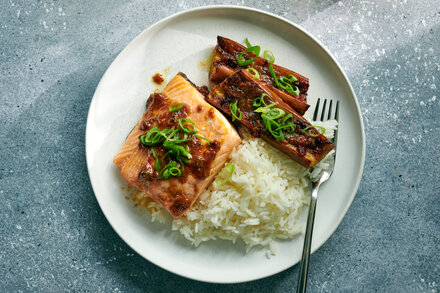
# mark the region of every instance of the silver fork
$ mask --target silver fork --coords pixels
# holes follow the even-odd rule
[[[310,203],[304,242],[302,257],[300,267],[297,289],[297,293],[301,293],[306,292],[307,279],[309,263],[309,259],[311,250],[312,235],[314,222],[315,213],[319,187],[324,182],[329,179],[329,178],[333,172],[336,158],[337,130],[337,128],[334,133],[334,137],[332,141],[335,146],[335,152],[334,157],[330,164],[329,168],[326,170],[322,170],[317,178],[312,179],[312,197]],[[326,116],[327,99],[324,100],[320,117],[317,116],[319,113],[320,99],[318,99],[313,116],[313,121],[318,121],[318,118],[322,121],[326,121],[332,118],[338,121],[339,117],[339,101],[336,101],[334,116],[332,116],[333,112],[333,101],[329,100],[329,108]]]

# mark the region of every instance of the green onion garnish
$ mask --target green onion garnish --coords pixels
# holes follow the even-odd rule
[[[293,82],[297,81],[297,78],[291,74],[284,76],[279,79],[276,75],[271,62],[270,62],[269,66],[269,70],[275,83],[278,88],[281,88],[296,96],[299,96],[300,91],[299,91],[298,87],[290,84],[287,82]]]
[[[252,67],[248,67],[246,70],[252,74],[253,78],[258,80],[260,76],[257,70]]]
[[[272,64],[269,64],[269,69],[272,76],[275,82],[277,87],[279,88],[280,86],[280,84],[276,75],[273,68]]]
[[[269,96],[265,93],[262,94],[262,95],[254,99],[253,104],[253,106],[258,107],[262,106],[260,105],[266,105],[267,107],[267,105],[264,100],[264,97]]]
[[[174,155],[177,159],[182,160],[186,158],[187,159],[191,159],[192,157],[189,151],[182,146],[176,142],[167,140],[163,144],[163,146],[167,149],[170,154]]]
[[[278,128],[282,130],[287,129],[288,134],[293,134],[296,128],[296,124],[293,123],[293,119],[293,115],[289,113],[290,114],[285,115],[283,119],[282,120],[282,126],[281,126]],[[289,121],[290,118],[292,121]]]
[[[275,120],[284,117],[285,113],[285,111],[279,108],[275,108],[271,109],[267,113],[261,114],[263,115],[267,118],[273,120]]]
[[[239,55],[237,59],[238,64],[241,66],[249,65],[250,64],[258,58],[261,49],[260,46],[253,46],[248,48]],[[251,59],[247,60],[243,60],[242,58],[245,53],[248,53],[246,52],[251,52],[255,54],[255,57]]]
[[[258,107],[260,107],[262,103],[262,98],[260,95],[259,97],[255,98],[253,102],[253,106]]]
[[[207,138],[200,136],[196,134],[195,136],[200,139],[203,140],[207,141],[209,144],[210,142]]]
[[[173,168],[169,168],[169,171],[170,175],[175,176],[180,176],[181,174],[180,168],[179,170],[177,167],[171,167]]]
[[[217,186],[223,186],[231,177],[235,169],[235,165],[230,163],[227,163],[219,173],[216,180]],[[225,179],[220,179],[220,178],[222,175],[227,175],[223,178]],[[226,169],[228,173],[226,174],[224,174],[224,172]]]
[[[296,128],[296,124],[290,123],[279,127],[276,129],[277,131],[280,130],[286,130],[288,134],[292,134],[295,130]]]
[[[286,90],[290,93],[293,93],[293,90],[292,85],[291,85],[284,80],[282,76],[279,80],[279,84],[281,88]]]
[[[194,134],[198,132],[197,128],[194,123],[190,120],[186,118],[182,118],[178,120],[179,125],[184,132]],[[191,124],[193,129],[192,130],[187,127],[186,127],[182,124],[186,122]]]
[[[283,78],[288,81],[293,83],[294,82],[298,81],[297,80],[297,79],[294,75],[290,74],[283,77]]]
[[[237,120],[242,120],[242,114],[240,110],[239,110],[237,105],[238,101],[237,99],[235,102],[235,103],[229,105],[232,116],[232,121]]]
[[[270,50],[266,50],[263,52],[263,56],[269,63],[269,70],[276,85],[276,87],[281,88],[294,95],[299,97],[300,92],[297,86],[289,84],[297,81],[297,79],[293,74],[289,74],[278,79],[272,65],[275,61],[274,54]],[[251,64],[258,56],[260,52],[260,46],[254,46],[252,47],[248,39],[246,37],[245,42],[248,48],[248,49],[240,54],[237,60],[240,66],[247,65]],[[241,60],[243,54],[248,51],[256,54],[255,58],[250,60]],[[259,79],[259,73],[257,78],[252,72],[253,67],[250,71],[248,67],[248,71],[253,75],[255,79]],[[255,52],[258,51],[258,53]]]
[[[277,103],[272,103],[269,105],[262,106],[258,108],[255,110],[253,111],[259,113],[263,113],[263,114],[267,113],[272,110],[270,109],[273,108],[276,104]],[[261,102],[264,103],[264,101]]]
[[[285,140],[285,132],[290,135],[294,133],[297,127],[297,126],[294,122],[294,116],[290,113],[286,114],[286,113],[283,109],[275,107],[278,104],[271,102],[269,99],[270,104],[266,104],[264,100],[265,96],[270,97],[264,93],[262,95],[254,99],[253,104],[257,108],[253,111],[261,114],[261,118],[264,126],[266,130],[270,132],[272,136],[278,140],[283,141]]]
[[[157,125],[139,138],[141,143],[146,146],[152,146],[158,144],[162,144],[167,151],[163,157],[159,160],[155,149],[151,149],[152,154],[155,159],[155,170],[159,171],[160,167],[163,163],[165,158],[169,155],[173,155],[180,164],[181,170],[177,167],[177,163],[171,160],[162,170],[159,175],[159,179],[167,179],[172,176],[180,176],[184,169],[183,163],[189,163],[192,156],[188,145],[181,145],[193,139],[189,134],[194,134],[194,136],[202,140],[206,140],[208,143],[212,143],[209,140],[196,134],[198,132],[197,128],[193,122],[185,117],[178,120],[180,128],[164,128],[161,131]],[[183,124],[188,123],[193,127]],[[240,120],[241,118],[241,112],[240,114]]]
[[[312,137],[316,137],[320,135],[320,134],[324,134],[326,131],[326,129],[324,127],[320,126],[309,126],[301,130],[301,132],[307,134]],[[319,129],[318,133],[319,132],[320,132],[319,134],[315,134],[309,133],[311,132],[306,130],[310,129],[314,129],[312,128]]]
[[[158,171],[159,171],[160,167],[160,162],[157,156],[157,154],[155,150],[156,149],[151,149],[153,157],[155,158],[155,170]]]
[[[140,138],[140,140],[143,145],[150,146],[163,142],[165,139],[165,137],[161,134],[161,130],[157,127],[159,126],[156,126],[151,129],[144,135],[143,134]]]
[[[249,41],[247,37],[245,40],[245,43],[247,47],[248,48],[252,47],[252,46]]]
[[[264,127],[278,140],[284,141],[284,137],[283,130],[284,128],[280,121],[278,122],[274,120],[279,119],[286,115],[285,111],[279,108],[275,108],[276,103],[272,103],[268,105],[264,102],[264,94],[254,100],[254,104],[264,104],[264,106],[261,106],[253,111],[257,113],[261,113],[261,117],[263,122]]]
[[[176,129],[172,128],[173,129],[165,129],[167,135],[165,135],[166,139],[167,140],[163,143],[165,144],[165,142],[172,142],[175,144],[179,144],[191,140],[185,132],[182,138],[180,136],[180,128]]]
[[[170,153],[168,150],[162,158],[161,157],[160,164],[162,165],[165,159]]]
[[[264,58],[270,63],[271,63],[271,64],[275,62],[275,58],[272,52],[268,50],[265,50],[263,54]]]
[[[285,115],[282,121],[283,124],[287,123],[289,119],[292,119],[292,123],[293,121],[293,116],[290,112],[289,114]]]
[[[187,149],[180,145],[182,143],[191,140],[186,133],[180,138],[180,129],[176,129],[172,128],[170,129],[166,128],[161,130],[160,131],[157,125],[146,134],[140,137],[141,144],[148,146],[152,146],[163,142],[163,145],[167,151],[162,160],[169,154],[174,155],[178,160],[182,160],[186,162],[189,159],[191,159],[191,155]],[[155,167],[161,165],[158,160],[157,155],[153,149],[152,151],[156,161]]]
[[[299,96],[300,92],[298,88],[299,87],[293,86],[293,90],[292,94],[296,95],[294,96]]]
[[[177,163],[174,161],[170,161],[162,170],[159,175],[160,179],[165,180],[169,179],[171,176],[176,177],[181,176],[181,170],[177,167]]]
[[[284,141],[284,135],[282,131],[282,130],[277,129],[280,127],[279,123],[269,118],[263,114],[261,117],[262,117],[264,126],[277,140]]]
[[[176,105],[172,106],[169,108],[169,112],[172,112],[177,111],[181,109],[183,107],[184,103],[183,103]]]
[[[295,86],[288,83],[288,81],[296,80],[296,78],[292,75],[290,76],[294,78],[290,78],[290,79],[285,76],[284,76],[279,79],[279,83],[280,87],[288,91],[288,92],[297,96],[299,96],[299,91],[298,87]]]

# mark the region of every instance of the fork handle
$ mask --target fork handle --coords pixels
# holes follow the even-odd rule
[[[318,195],[318,191],[321,181],[320,183],[320,179],[317,183],[313,182],[312,185],[312,195],[309,210],[307,223],[304,242],[302,257],[301,261],[297,289],[297,293],[302,293],[306,292],[307,278],[308,274],[309,260],[311,249],[312,236],[314,223],[314,220]]]

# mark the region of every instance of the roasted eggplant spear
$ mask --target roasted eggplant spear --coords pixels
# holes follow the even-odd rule
[[[326,156],[326,154],[334,148],[334,145],[319,131],[281,99],[271,88],[263,83],[256,81],[252,75],[246,69],[239,69],[218,85],[213,88],[206,99],[212,105],[219,109],[234,121],[237,121],[249,129],[250,133],[255,136],[260,137],[287,154],[302,165],[308,168],[314,165]]]
[[[236,42],[218,35],[217,39],[218,43],[214,51],[213,59],[210,70],[210,81],[215,84],[219,84],[234,72],[241,68],[252,68],[257,71],[259,76],[258,80],[266,86],[301,115],[305,113],[309,106],[307,103],[307,93],[309,86],[309,79],[293,71],[272,63],[267,60],[258,56],[251,64],[243,65],[239,65],[238,58],[254,59],[256,55],[252,52],[248,52],[242,53],[248,49],[250,49]],[[294,93],[285,88],[295,89]],[[277,79],[272,76],[275,74]]]

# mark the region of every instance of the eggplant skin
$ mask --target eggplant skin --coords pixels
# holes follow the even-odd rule
[[[215,48],[209,74],[210,82],[212,82],[215,86],[224,80],[238,69],[252,67],[259,72],[260,76],[259,81],[263,83],[279,96],[282,100],[288,104],[300,114],[303,115],[307,110],[309,106],[307,103],[307,94],[309,86],[309,79],[306,77],[298,73],[278,65],[273,64],[274,71],[278,78],[282,76],[291,75],[295,76],[297,80],[293,85],[297,86],[300,91],[299,96],[296,96],[283,89],[277,88],[269,69],[269,63],[266,59],[259,57],[252,63],[246,66],[242,66],[238,65],[237,60],[238,56],[247,48],[242,45],[230,39],[219,36],[217,38],[217,44]],[[248,55],[251,57],[254,55]]]
[[[253,136],[260,137],[275,147],[281,150],[306,168],[312,167],[325,157],[334,147],[332,143],[309,123],[306,119],[295,111],[291,106],[286,103],[269,87],[262,83],[255,80],[249,72],[244,69],[239,69],[222,82],[213,88],[205,100],[228,116],[232,117],[230,106],[236,102],[242,116],[242,120],[236,120],[242,125],[246,127]],[[256,109],[253,105],[254,99],[262,95],[263,93],[267,94],[272,102],[277,103],[276,107],[284,110],[288,114],[292,114],[296,128],[294,133],[290,134],[285,133],[285,140],[281,141],[274,138],[270,132],[263,125],[260,114],[253,111]],[[308,127],[307,133],[301,131]],[[313,136],[306,134],[310,132]]]

